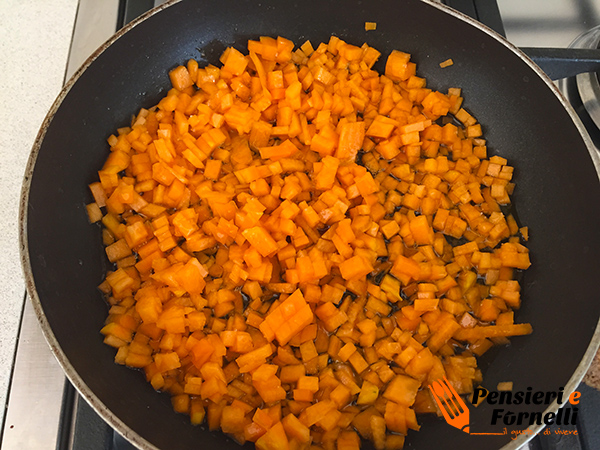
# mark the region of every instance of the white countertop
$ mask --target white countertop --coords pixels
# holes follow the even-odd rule
[[[0,132],[0,276],[2,284],[0,295],[0,404],[5,404],[25,291],[19,253],[18,230],[18,209],[23,174],[33,143],[43,119],[64,83],[65,71],[77,7],[79,0],[3,0],[0,5],[0,72],[3,78],[0,87],[0,121],[2,125]]]

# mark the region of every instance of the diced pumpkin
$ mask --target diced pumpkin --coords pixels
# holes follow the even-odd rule
[[[106,344],[116,349],[115,363],[141,369],[153,388],[170,393],[174,411],[189,415],[191,423],[227,433],[240,443],[250,441],[263,450],[360,449],[360,437],[371,440],[377,449],[401,449],[409,429],[419,430],[416,414],[438,411],[426,386],[445,376],[460,393],[468,393],[482,377],[475,358],[510,337],[532,333],[531,325],[516,323],[523,294],[515,272],[529,268],[528,231],[500,207],[511,203],[514,171],[505,158],[488,155],[482,125],[464,108],[461,90],[453,87],[446,94],[429,88],[407,52],[391,51],[382,76],[371,69],[381,53],[365,44],[359,47],[334,36],[318,46],[308,41],[297,48],[286,38],[263,37],[248,41],[248,53],[229,46],[220,57],[221,65],[201,67],[192,59],[168,72],[173,87],[154,108],[140,110],[130,123],[108,138],[110,152],[89,189],[93,198],[85,209],[91,222],[100,222],[108,261],[114,264],[99,287],[111,307],[101,333]]]

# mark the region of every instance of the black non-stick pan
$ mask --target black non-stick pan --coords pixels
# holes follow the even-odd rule
[[[220,53],[230,44],[243,51],[248,40],[262,35],[285,36],[299,45],[309,38],[315,45],[334,35],[359,46],[365,41],[384,53],[376,68],[382,71],[386,56],[393,48],[409,52],[430,87],[444,91],[451,87],[462,87],[467,109],[482,123],[490,151],[505,157],[516,167],[514,205],[521,223],[530,227],[531,238],[528,244],[533,264],[523,278],[523,305],[516,315],[517,322],[530,322],[535,330],[531,336],[513,338],[510,346],[492,350],[480,360],[486,386],[494,388],[499,381],[513,381],[515,391],[541,391],[574,390],[585,371],[598,344],[600,257],[600,193],[598,157],[578,119],[547,77],[515,48],[488,29],[442,5],[416,0],[306,0],[295,2],[271,0],[189,0],[155,10],[133,23],[103,46],[69,82],[50,111],[37,138],[26,173],[21,206],[21,245],[28,290],[48,341],[70,380],[102,417],[135,444],[144,449],[238,449],[238,445],[220,433],[189,425],[189,417],[172,412],[169,396],[155,393],[141,373],[113,364],[114,350],[103,344],[100,332],[108,309],[97,287],[108,267],[98,227],[88,224],[84,205],[92,201],[86,185],[94,181],[108,151],[106,139],[117,127],[126,126],[140,107],[152,107],[169,87],[168,70],[194,57],[202,63],[217,63]],[[452,428],[436,417],[420,417],[421,431],[409,433],[406,448],[430,449],[517,448],[528,436],[471,436]],[[471,411],[471,431],[502,431],[490,425],[493,406],[485,404]],[[549,405],[512,405],[512,411],[544,411]],[[377,22],[377,30],[365,32],[364,21]],[[439,63],[452,57],[455,65],[441,70]]]

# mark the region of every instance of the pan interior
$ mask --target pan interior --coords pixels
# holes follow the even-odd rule
[[[393,48],[409,52],[430,87],[444,91],[451,87],[462,87],[466,108],[482,123],[490,151],[507,158],[516,171],[515,210],[522,224],[530,227],[530,248],[533,265],[524,276],[522,309],[516,313],[517,322],[532,322],[534,335],[512,339],[511,347],[494,350],[481,359],[485,386],[494,387],[499,381],[513,381],[515,390],[555,391],[571,378],[592,338],[600,312],[600,303],[595,300],[600,238],[594,225],[600,222],[600,193],[598,177],[582,135],[558,97],[541,77],[511,50],[487,33],[431,5],[417,0],[365,2],[354,0],[341,4],[314,0],[294,3],[224,0],[204,2],[182,1],[136,25],[105,50],[74,83],[50,123],[40,145],[30,185],[26,217],[28,260],[35,285],[34,300],[41,306],[60,360],[77,387],[122,433],[136,432],[149,448],[189,449],[194,448],[240,448],[224,435],[189,425],[188,417],[173,413],[168,396],[156,394],[140,373],[113,364],[114,350],[103,344],[99,333],[108,309],[96,287],[109,267],[101,245],[100,228],[88,224],[84,205],[92,200],[85,186],[95,180],[108,151],[106,139],[118,127],[128,125],[132,113],[155,104],[169,87],[168,70],[192,58],[216,64],[223,49],[230,44],[243,51],[247,40],[263,35],[284,36],[300,45],[308,38],[315,44],[328,40],[332,33],[358,46],[366,42],[384,54],[376,69],[382,71],[385,58]],[[422,432],[410,434],[406,448],[434,448],[442,442],[449,449],[500,447],[510,441],[510,436],[476,437],[455,431],[438,418],[421,418]],[[489,430],[490,405],[482,405],[473,419],[472,429]],[[377,22],[377,31],[365,32],[364,21]],[[442,70],[438,63],[452,57],[454,66]],[[532,405],[524,405],[513,410],[532,410]]]

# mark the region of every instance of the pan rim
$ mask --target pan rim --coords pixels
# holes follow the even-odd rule
[[[35,286],[29,254],[27,232],[28,204],[31,182],[38,155],[48,128],[51,124],[56,113],[73,86],[89,66],[108,48],[130,30],[152,16],[183,0],[170,0],[148,11],[122,28],[97,49],[73,75],[61,90],[46,116],[36,137],[26,165],[19,203],[19,243],[21,264],[28,294],[45,338],[68,379],[87,402],[109,425],[130,442],[143,450],[162,450],[141,436],[127,425],[104,404],[88,386],[74,368],[57,340],[45,314]],[[600,182],[600,156],[583,124],[570,104],[550,78],[521,50],[495,31],[466,15],[435,0],[418,0],[421,2],[463,21],[485,33],[511,51],[525,63],[542,80],[563,106],[584,141]],[[580,362],[564,388],[564,392],[570,394],[579,384],[587,371],[600,345],[600,317],[591,340]],[[516,450],[532,439],[546,425],[536,425],[531,427],[533,434],[522,434],[502,447],[501,450]],[[555,400],[543,413],[556,412],[560,406]]]
[[[498,33],[485,25],[464,14],[434,0],[420,0],[440,10],[471,24],[509,49],[533,70],[552,92],[560,102],[579,132],[586,146],[600,182],[600,155],[581,120],[569,102],[547,74],[520,49]],[[580,362],[564,388],[564,392],[570,395],[582,381],[594,358],[600,347],[600,318],[599,318],[591,340]],[[502,447],[501,450],[517,450],[536,436],[545,426],[546,426],[546,424],[529,426],[533,433],[521,434]],[[556,413],[561,406],[556,399],[542,414]]]

